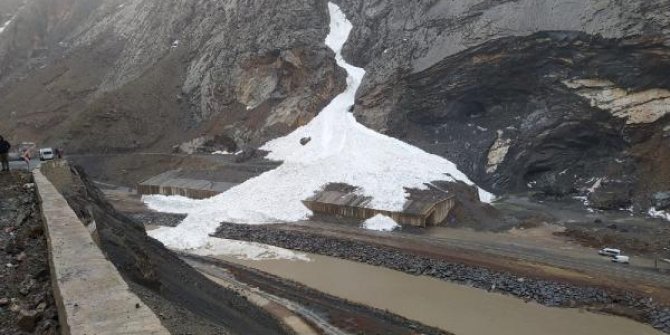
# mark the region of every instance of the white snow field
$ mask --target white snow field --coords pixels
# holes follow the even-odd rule
[[[290,260],[310,261],[309,257],[305,254],[273,246],[258,243],[209,237],[205,245],[197,249],[191,250],[191,253],[202,256],[215,256],[226,255],[240,259],[251,260],[285,259]]]
[[[362,228],[370,230],[383,231],[392,231],[400,227],[393,219],[387,216],[379,214],[367,220],[362,224]]]
[[[290,222],[307,219],[311,213],[301,202],[328,183],[337,182],[346,183],[360,188],[360,193],[373,198],[368,207],[384,210],[402,210],[406,196],[404,188],[426,189],[426,183],[438,180],[460,180],[470,185],[474,184],[448,160],[367,128],[357,122],[348,110],[354,103],[355,94],[365,73],[363,69],[347,64],[341,54],[341,50],[352,28],[351,24],[337,5],[329,3],[330,21],[330,31],[324,43],[336,53],[336,63],[347,71],[347,88],[331,101],[311,122],[288,135],[268,142],[261,148],[270,152],[268,159],[284,161],[279,167],[247,181],[221,194],[205,200],[193,200],[180,197],[148,196],[143,199],[151,209],[164,212],[188,214],[186,219],[176,228],[163,227],[148,233],[172,249],[196,249],[206,245],[210,234],[214,232],[221,222],[256,224],[265,223]],[[492,201],[493,195],[479,188],[479,194],[482,201]],[[305,136],[312,140],[303,146],[299,141]]]

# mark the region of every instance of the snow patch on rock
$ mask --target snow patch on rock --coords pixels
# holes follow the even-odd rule
[[[599,188],[602,186],[603,178],[598,178],[591,187],[587,190],[589,194],[592,193],[593,193]]]
[[[367,220],[362,224],[362,228],[370,230],[383,231],[392,231],[400,227],[393,219],[387,216],[379,214]]]
[[[259,260],[280,259],[304,261],[310,261],[309,257],[305,254],[273,246],[252,242],[208,237],[206,242],[202,247],[189,251],[193,254],[201,256],[229,256],[245,260]]]
[[[13,18],[7,21],[1,26],[0,27],[0,34],[12,23],[13,19]]]
[[[648,212],[649,216],[653,217],[654,218],[658,218],[663,219],[667,221],[670,221],[670,213],[660,210],[655,210],[657,209],[653,207],[651,208],[650,208]]]

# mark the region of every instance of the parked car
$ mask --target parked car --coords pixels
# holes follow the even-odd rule
[[[43,161],[52,160],[56,157],[52,148],[42,148],[40,149],[39,150],[39,157],[40,161]]]
[[[619,256],[613,256],[611,259],[612,262],[616,263],[629,264],[630,259],[629,256],[617,255]]]
[[[22,160],[21,155],[17,152],[10,152],[8,155],[8,160],[11,161],[20,161]]]
[[[610,248],[603,248],[597,253],[602,256],[615,257],[621,255],[621,251],[620,249]]]

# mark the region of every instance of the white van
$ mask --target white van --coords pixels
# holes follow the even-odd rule
[[[617,255],[619,256],[613,256],[611,259],[612,262],[616,263],[629,264],[629,260],[630,260],[629,256]]]
[[[602,256],[615,257],[621,255],[621,251],[620,249],[610,248],[603,248],[597,253]]]
[[[52,148],[41,148],[39,151],[39,159],[42,161],[52,160],[56,157]]]

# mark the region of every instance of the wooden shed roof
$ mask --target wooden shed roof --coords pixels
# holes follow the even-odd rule
[[[239,183],[234,183],[222,181],[213,181],[205,179],[198,179],[196,175],[191,174],[178,170],[172,170],[153,177],[140,183],[141,186],[175,187],[179,188],[210,191],[218,193],[223,193]]]
[[[340,206],[369,208],[369,204],[373,198],[356,193],[358,189],[345,184],[329,184],[322,190],[317,192],[312,196],[304,201],[331,204]],[[452,196],[442,191],[433,190],[412,191],[403,207],[402,213],[413,215],[424,215],[430,212],[431,209],[438,204],[451,198]]]

